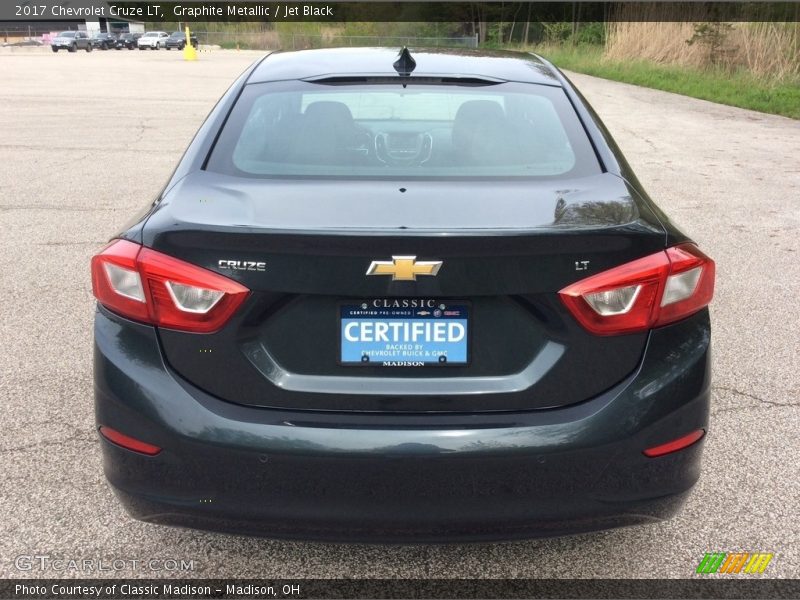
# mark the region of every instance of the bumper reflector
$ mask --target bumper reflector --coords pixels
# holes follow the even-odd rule
[[[100,434],[109,441],[126,449],[142,454],[153,456],[161,452],[161,448],[151,444],[146,443],[123,434],[111,428],[102,425],[99,429]]]
[[[644,450],[644,454],[648,457],[656,457],[668,454],[687,448],[701,439],[706,432],[702,429],[698,429],[686,435],[667,443]]]

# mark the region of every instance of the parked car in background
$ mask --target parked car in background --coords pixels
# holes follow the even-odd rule
[[[91,38],[91,42],[94,48],[105,50],[110,49],[114,47],[116,42],[116,38],[113,34],[102,32],[98,32]]]
[[[167,38],[165,46],[167,50],[174,48],[181,50],[186,46],[186,37],[184,32],[180,31],[175,31]],[[198,40],[194,34],[190,34],[191,43],[194,48],[198,48]]]
[[[140,51],[146,48],[157,50],[166,46],[166,41],[169,36],[166,32],[160,31],[151,31],[143,34],[137,41],[137,45]]]
[[[118,50],[125,48],[132,50],[137,47],[137,40],[143,35],[140,33],[123,33],[118,36],[115,43],[114,47]]]
[[[79,49],[84,49],[88,52],[92,51],[93,47],[92,40],[85,31],[63,31],[51,40],[50,44],[53,52],[58,52],[59,49],[65,49],[73,53]]]

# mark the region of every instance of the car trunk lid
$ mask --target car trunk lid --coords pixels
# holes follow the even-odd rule
[[[198,171],[176,185],[150,217],[143,234],[146,246],[228,276],[252,290],[251,297],[222,331],[200,335],[162,329],[160,333],[167,361],[176,372],[194,385],[231,402],[277,408],[400,412],[518,410],[556,407],[588,399],[619,383],[635,369],[644,349],[647,333],[602,337],[589,334],[576,323],[559,300],[557,291],[582,278],[664,248],[664,230],[619,177],[607,174],[578,179],[513,182],[325,181],[248,180]],[[342,364],[342,309],[388,300],[424,302],[425,313],[457,307],[466,313],[468,358],[467,363],[424,367]],[[393,262],[398,256],[442,263],[437,274],[406,281],[366,274],[373,261]]]

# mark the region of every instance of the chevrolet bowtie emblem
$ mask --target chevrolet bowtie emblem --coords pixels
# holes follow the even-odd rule
[[[416,261],[416,256],[392,256],[392,261],[372,261],[365,275],[391,275],[393,281],[415,281],[418,275],[435,276],[438,272],[442,265],[442,261]]]

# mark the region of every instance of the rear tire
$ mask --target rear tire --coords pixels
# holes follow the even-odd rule
[[[90,44],[88,44],[85,49],[87,53],[92,51],[93,50],[93,46]]]
[[[53,46],[52,48],[51,46],[52,51],[56,53],[57,53],[59,49],[57,47]]]
[[[138,48],[140,51],[145,49],[144,48],[143,46],[142,46],[138,46]]]
[[[77,45],[73,43],[69,48],[68,51],[72,53],[76,52],[77,50]]]
[[[157,42],[157,43],[154,49],[156,50],[160,50],[160,42]]]

